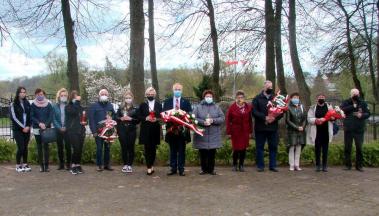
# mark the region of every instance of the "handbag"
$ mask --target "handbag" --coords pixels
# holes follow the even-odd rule
[[[41,130],[40,134],[41,136],[42,143],[52,143],[57,141],[57,137],[56,130],[55,128],[46,128],[45,130]]]

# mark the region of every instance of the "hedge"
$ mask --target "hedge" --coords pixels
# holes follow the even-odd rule
[[[364,162],[364,166],[373,167],[379,167],[379,141],[374,141],[363,146]],[[16,145],[15,142],[3,139],[0,139],[0,163],[7,162],[15,162]],[[230,165],[232,161],[232,153],[230,140],[225,140],[223,146],[217,150],[216,159],[218,165]],[[95,163],[96,159],[96,145],[94,139],[91,137],[87,137],[84,146],[82,161],[85,164]],[[343,165],[344,152],[342,144],[331,144],[329,148],[329,156],[328,160],[330,165]],[[162,142],[157,149],[157,165],[164,165],[168,164],[169,156],[169,148],[166,143]],[[199,165],[198,151],[192,148],[191,142],[186,146],[186,165]],[[301,157],[302,163],[304,165],[309,165],[314,163],[314,147],[308,144],[303,150]],[[120,145],[117,140],[111,147],[111,160],[113,164],[122,164]],[[279,165],[288,165],[288,156],[286,148],[282,141],[280,142],[277,157],[277,161]],[[33,138],[29,145],[29,163],[33,164],[37,164],[37,154],[35,141]],[[254,140],[252,140],[247,152],[246,163],[250,165],[254,164],[255,147]],[[143,146],[137,144],[135,150],[135,164],[144,164]],[[50,160],[53,164],[58,162],[56,144],[50,144]],[[266,161],[268,158],[268,152],[266,144],[265,159]],[[355,152],[353,149],[352,160],[355,161]]]

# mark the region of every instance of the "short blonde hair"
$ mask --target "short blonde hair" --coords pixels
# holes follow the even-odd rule
[[[56,95],[56,103],[59,103],[60,99],[60,95],[62,92],[66,92],[68,95],[68,92],[66,88],[63,88],[59,89]]]
[[[179,86],[182,90],[183,89],[183,85],[179,83],[174,83],[172,87],[173,91],[175,88],[175,87]]]
[[[148,87],[145,92],[145,96],[150,92],[154,92],[155,96],[156,94],[156,90],[152,87]]]

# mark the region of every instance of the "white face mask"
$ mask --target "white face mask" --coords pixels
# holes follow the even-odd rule
[[[125,101],[127,104],[131,104],[133,100],[131,98],[127,98],[126,100],[125,98]]]
[[[67,97],[65,96],[61,96],[60,99],[60,101],[64,103],[67,102]]]
[[[101,97],[99,98],[101,102],[107,102],[108,100],[108,96],[102,95],[103,96],[99,96]]]

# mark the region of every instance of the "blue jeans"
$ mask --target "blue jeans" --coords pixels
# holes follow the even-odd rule
[[[103,166],[101,165],[109,166],[110,160],[110,144],[104,141],[102,138],[97,137],[95,138],[96,144],[96,149],[97,147],[96,154],[96,162],[97,166]],[[104,164],[103,161],[103,146],[104,148]]]
[[[262,169],[264,168],[264,146],[267,139],[268,144],[269,154],[269,168],[271,169],[276,168],[276,155],[277,153],[279,136],[277,131],[257,131],[255,132],[256,142],[256,160],[257,168]]]

